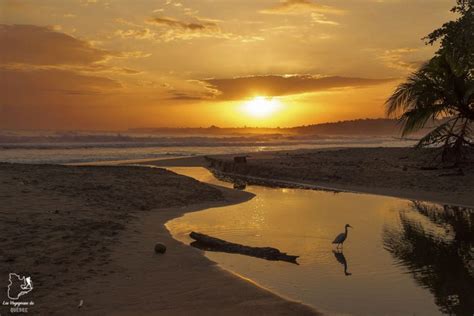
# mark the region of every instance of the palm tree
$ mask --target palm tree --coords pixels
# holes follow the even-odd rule
[[[393,94],[386,102],[386,111],[389,116],[399,118],[403,124],[403,135],[419,130],[430,120],[436,123],[436,127],[418,142],[417,147],[436,146],[441,145],[443,162],[452,157],[458,162],[463,156],[464,149],[473,146],[472,131],[472,123],[474,119],[474,0],[457,0],[452,12],[459,14],[459,18],[454,21],[449,21],[426,37],[427,44],[433,44],[438,41],[441,45],[435,56],[409,77],[407,81],[398,86]]]
[[[472,123],[474,119],[474,81],[472,69],[459,66],[454,58],[449,58],[445,53],[434,57],[408,78],[406,82],[399,85],[386,103],[387,114],[392,117],[398,117],[403,124],[403,135],[419,130],[425,126],[428,121],[439,122],[441,123],[420,140],[416,147],[424,147],[436,145],[441,145],[443,149],[441,158],[445,161],[453,156],[457,162],[463,157],[463,149],[473,146],[472,137]]]

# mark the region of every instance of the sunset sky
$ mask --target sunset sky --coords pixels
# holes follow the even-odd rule
[[[435,48],[425,46],[421,38],[454,16],[448,11],[455,2],[450,0],[134,0],[0,0],[0,128],[19,129],[124,129],[138,127],[217,126],[291,126],[349,119],[382,117],[384,113],[383,102],[398,82],[432,55]]]

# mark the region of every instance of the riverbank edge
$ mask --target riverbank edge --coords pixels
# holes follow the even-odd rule
[[[281,315],[322,315],[313,307],[280,295],[235,272],[223,268],[217,263],[207,258],[203,251],[192,247],[174,238],[168,228],[167,223],[188,213],[246,202],[255,196],[251,193],[229,189],[224,187],[208,184],[222,192],[224,200],[217,202],[208,202],[195,204],[184,207],[177,207],[154,209],[139,218],[121,239],[119,245],[113,249],[113,262],[120,270],[104,280],[100,280],[100,286],[120,290],[107,292],[95,291],[99,286],[98,282],[90,281],[82,287],[82,296],[87,304],[82,311],[69,308],[68,313],[81,315],[85,314],[102,315],[131,315],[137,313],[147,315],[155,314],[192,315],[258,315],[262,314]],[[150,251],[157,240],[165,244],[169,250],[163,255],[150,256]],[[161,280],[158,288],[152,279]],[[159,293],[159,299],[151,293]],[[135,293],[139,284],[140,292]],[[93,303],[97,301],[101,304]]]
[[[0,254],[8,280],[8,272],[15,271],[31,275],[35,283],[34,291],[28,299],[34,300],[35,305],[30,311],[38,314],[77,315],[167,315],[220,314],[222,310],[229,315],[256,314],[289,314],[318,315],[314,309],[298,302],[290,301],[222,269],[204,256],[202,251],[194,249],[175,240],[165,226],[169,220],[189,212],[246,201],[252,198],[252,194],[205,184],[194,179],[158,168],[152,171],[139,166],[91,166],[77,167],[71,166],[0,163],[1,183],[0,196],[5,199],[1,213],[6,224],[11,224],[11,232],[4,226],[4,234],[0,239],[3,250]],[[90,223],[95,217],[103,226],[86,225],[87,230],[79,238],[69,239],[76,230],[82,232],[82,226],[77,225],[77,219]],[[169,249],[165,255],[155,254],[153,249],[157,242],[164,242]],[[96,254],[89,245],[96,234],[101,237],[97,247],[108,246]],[[116,227],[113,215],[124,215],[121,227]],[[48,283],[40,273],[57,280],[58,284]],[[67,261],[51,261],[64,258],[63,252],[73,252],[75,255],[66,256]],[[63,223],[73,223],[77,226],[68,228]],[[188,195],[192,198],[188,204],[185,199]],[[55,229],[59,225],[68,229]],[[83,244],[76,248],[76,241]],[[42,255],[49,260],[42,262]],[[77,252],[79,248],[88,253]],[[201,196],[192,196],[200,191]],[[111,234],[102,235],[103,230]],[[11,252],[9,246],[16,247]],[[158,207],[152,205],[171,205]],[[28,263],[36,260],[34,265]]]
[[[370,188],[359,186],[349,186],[326,183],[320,183],[299,181],[301,182],[259,177],[242,175],[235,173],[229,173],[223,172],[218,169],[207,167],[215,176],[221,179],[228,179],[225,181],[244,181],[249,185],[255,185],[278,188],[299,189],[308,190],[323,191],[337,193],[365,194],[383,196],[409,200],[415,200],[425,202],[441,204],[447,204],[453,206],[468,208],[474,208],[474,204],[465,204],[454,202],[448,202],[444,199],[440,199],[435,196],[436,193],[414,193],[406,192],[400,193],[395,190]]]
[[[273,151],[258,153],[250,153],[203,156],[199,156],[161,160],[157,160],[142,162],[145,164],[164,168],[173,166],[180,167],[205,167],[215,174],[215,176],[229,182],[246,183],[246,184],[273,187],[304,189],[326,191],[337,193],[342,192],[358,194],[372,194],[410,200],[417,200],[427,202],[450,205],[469,208],[474,208],[474,201],[470,198],[459,198],[436,190],[432,191],[395,188],[381,187],[377,187],[365,185],[342,184],[329,181],[307,181],[300,179],[283,179],[275,177],[263,177],[235,172],[224,171],[230,167],[231,171],[236,164],[230,160],[235,156],[250,156],[253,158],[262,155],[270,156],[285,153],[293,154],[340,150],[342,149],[353,150],[359,148],[327,148],[329,149],[307,150],[277,151]],[[386,150],[391,150],[391,148],[386,148]]]

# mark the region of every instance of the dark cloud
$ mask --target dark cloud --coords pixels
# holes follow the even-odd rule
[[[207,98],[203,95],[195,95],[189,94],[185,92],[174,92],[176,93],[172,93],[172,96],[166,99],[171,100],[190,101],[201,101],[206,99]]]
[[[170,100],[189,101],[194,101],[209,100],[214,98],[215,96],[215,92],[210,90],[209,91],[201,92],[189,92],[174,90],[169,90],[170,97],[166,98],[166,99]]]
[[[0,128],[43,128],[47,129],[60,127],[65,128],[76,128],[85,124],[93,124],[89,127],[99,127],[111,116],[114,109],[113,105],[120,101],[120,84],[112,79],[79,73],[74,71],[55,69],[43,69],[29,70],[0,68]]]
[[[104,60],[114,54],[111,52],[93,47],[87,42],[63,33],[57,32],[47,27],[31,25],[10,25],[0,24],[0,62],[4,64],[19,63],[37,65],[86,65]]]
[[[59,108],[66,112],[70,111],[74,108],[79,109],[101,101],[106,96],[110,96],[112,92],[117,93],[117,89],[122,87],[118,81],[96,74],[137,74],[135,70],[123,67],[111,66],[103,62],[113,54],[107,51],[95,48],[88,43],[63,33],[57,32],[45,27],[30,25],[0,25],[0,106],[4,109],[3,113],[15,113],[14,118],[34,112],[39,117]]]
[[[331,77],[318,77],[310,75],[295,75],[287,76],[269,75],[267,76],[256,76],[221,79],[212,79],[204,80],[210,90],[217,90],[216,98],[223,100],[232,100],[245,98],[256,95],[271,96],[280,96],[321,91],[332,90],[330,89],[370,86],[385,83],[394,79],[375,79],[357,78],[333,76]]]
[[[246,37],[239,35],[222,31],[215,20],[205,19],[194,17],[190,17],[191,21],[184,21],[169,17],[154,17],[145,21],[149,24],[160,27],[157,31],[155,28],[152,32],[153,36],[149,38],[157,40],[161,40],[166,42],[178,40],[188,40],[200,38],[236,39],[237,40],[258,40],[254,38],[248,39]]]
[[[213,30],[218,29],[217,23],[204,21],[190,22],[186,22],[167,17],[153,17],[147,21],[152,24],[165,26],[173,28],[177,28],[185,30],[194,31],[202,31],[211,29]]]
[[[53,69],[35,70],[7,69],[0,67],[0,92],[3,104],[12,104],[37,105],[54,103],[56,99],[59,95],[91,95],[106,94],[112,89],[120,88],[122,86],[117,82],[108,78],[81,74],[73,71]]]

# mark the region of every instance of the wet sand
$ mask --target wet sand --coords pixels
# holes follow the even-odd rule
[[[474,207],[474,161],[472,152],[469,161],[455,168],[440,164],[435,158],[437,151],[429,149],[421,150],[416,150],[412,148],[332,148],[328,149],[249,153],[247,164],[234,164],[232,155],[223,155],[211,156],[203,163],[202,157],[196,157],[166,161],[146,162],[148,164],[160,165],[181,164],[188,166],[197,165],[209,166],[231,179],[243,180],[251,184],[258,184],[271,186],[296,187],[315,189],[320,188],[338,191],[345,191],[366,193],[435,202],[456,205]]]
[[[95,315],[263,315],[313,315],[317,314],[312,308],[279,297],[251,282],[222,269],[215,263],[204,257],[203,252],[173,239],[167,229],[162,224],[185,213],[247,201],[252,196],[243,192],[222,188],[225,201],[199,204],[188,207],[163,209],[148,213],[133,224],[132,229],[122,238],[119,246],[115,247],[112,258],[116,273],[101,279],[93,279],[83,284],[80,291],[84,304],[83,311]],[[156,240],[165,243],[168,249],[165,255],[154,254],[152,250]],[[64,311],[74,314],[78,309],[70,308]]]
[[[0,218],[2,225],[0,232],[0,279],[7,280],[10,272],[31,276],[35,289],[23,298],[35,302],[29,313],[38,314],[153,315],[181,314],[185,315],[218,314],[315,314],[313,310],[303,305],[285,300],[221,269],[203,256],[202,252],[173,240],[163,224],[170,219],[187,212],[228,203],[236,203],[252,198],[250,194],[211,186],[163,169],[120,166],[80,166],[27,165],[0,163]],[[154,255],[153,247],[156,242],[163,242],[169,247],[165,255]],[[7,311],[5,306],[0,306],[2,314]]]

